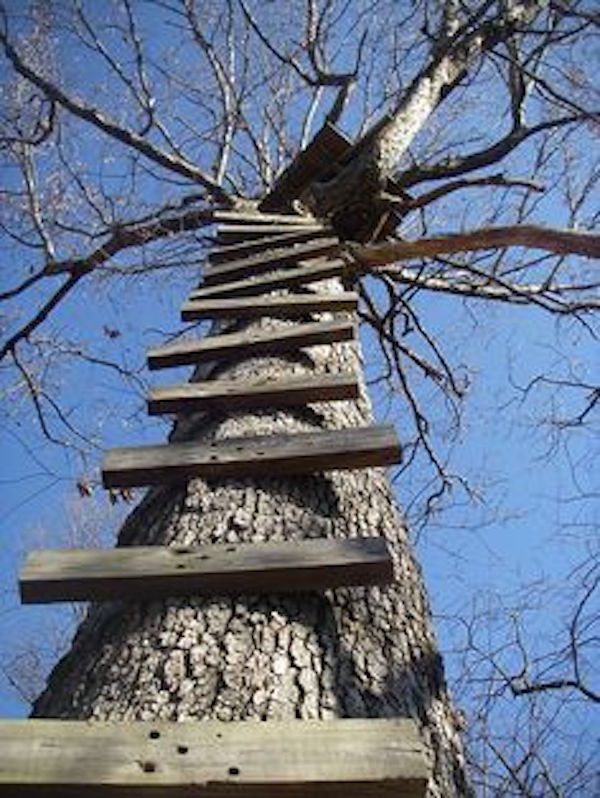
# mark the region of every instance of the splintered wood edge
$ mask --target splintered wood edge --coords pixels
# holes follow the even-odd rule
[[[209,798],[246,798],[292,796],[297,798],[347,796],[351,798],[424,798],[429,772],[424,747],[414,722],[406,719],[375,719],[354,719],[277,721],[113,722],[56,720],[0,720],[0,795],[10,798],[70,798],[84,794],[90,798],[179,798],[183,796]]]

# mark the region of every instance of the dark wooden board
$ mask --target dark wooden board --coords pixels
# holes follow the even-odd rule
[[[295,324],[271,330],[246,331],[207,336],[201,339],[176,342],[148,351],[148,365],[151,370],[186,365],[234,356],[245,357],[278,354],[300,348],[352,340],[355,333],[355,326],[352,321],[340,320]]]
[[[106,454],[102,471],[103,484],[107,488],[131,487],[184,481],[197,477],[221,479],[232,478],[299,475],[334,470],[347,470],[377,466],[386,466],[400,461],[401,450],[394,428],[390,426],[370,426],[370,427],[230,439],[209,443],[188,442],[149,446],[113,449]]]
[[[183,304],[181,315],[183,321],[195,321],[207,318],[232,318],[237,319],[267,317],[272,317],[292,319],[305,316],[312,313],[331,312],[353,312],[357,310],[358,302],[358,294],[354,292],[343,292],[332,294],[313,293],[278,296],[264,296],[201,300],[189,301]]]
[[[212,249],[208,256],[209,263],[216,264],[251,256],[269,249],[279,248],[327,237],[333,235],[331,228],[315,229],[311,227],[277,235],[268,236]]]
[[[326,228],[323,224],[309,225],[288,225],[284,224],[260,225],[225,224],[218,227],[216,233],[216,240],[218,244],[227,245],[246,242],[262,238],[266,236],[273,236],[295,232],[304,232],[311,230],[317,233],[323,232]]]
[[[424,748],[414,722],[404,719],[358,719],[267,721],[120,722],[31,719],[0,721],[0,795],[4,798],[314,798],[424,798],[428,774]]]
[[[288,264],[295,264],[299,260],[305,260],[335,254],[340,245],[338,237],[328,237],[294,245],[263,251],[245,258],[229,261],[218,265],[205,267],[203,271],[203,283],[208,286],[229,282],[233,280],[260,274]]]
[[[351,374],[320,374],[257,380],[213,380],[156,388],[151,391],[148,398],[148,411],[150,415],[173,413],[187,413],[205,410],[214,410],[223,411],[236,409],[300,406],[308,403],[356,399],[360,393],[356,377]]]
[[[303,285],[322,280],[342,276],[346,267],[344,261],[339,259],[320,260],[295,267],[254,278],[235,281],[219,285],[202,287],[191,292],[190,299],[201,299],[259,295],[273,290]]]
[[[108,550],[36,550],[28,555],[19,580],[22,603],[129,599],[140,600],[181,596],[216,596],[243,593],[281,593],[323,590],[347,586],[386,584],[392,580],[393,568],[390,553],[384,537],[345,539],[307,539],[299,541],[212,545],[193,548],[153,546],[127,547]]]
[[[212,216],[214,222],[232,222],[241,224],[258,225],[270,225],[274,224],[283,225],[315,225],[319,221],[314,217],[297,214],[275,213],[263,213],[259,211],[229,210],[214,210]]]

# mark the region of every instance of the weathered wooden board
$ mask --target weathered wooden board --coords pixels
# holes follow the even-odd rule
[[[181,314],[183,321],[194,321],[207,318],[233,318],[237,319],[265,317],[266,316],[291,319],[303,317],[312,313],[331,312],[355,312],[358,306],[358,294],[354,292],[341,292],[334,294],[310,293],[279,296],[265,296],[201,300],[189,301],[183,304]]]
[[[272,235],[212,249],[208,256],[208,261],[212,264],[216,264],[251,256],[269,249],[279,248],[322,238],[333,236],[331,228],[316,229],[309,227],[277,235]]]
[[[318,221],[316,218],[308,215],[277,213],[263,213],[259,211],[243,210],[214,210],[212,217],[215,222],[233,222],[242,224],[259,225],[285,224],[294,225],[315,225]]]
[[[370,426],[370,427],[229,439],[208,443],[188,442],[159,445],[113,449],[106,454],[102,471],[103,484],[107,488],[131,487],[184,481],[196,477],[221,479],[232,478],[298,475],[335,470],[348,470],[376,466],[390,465],[400,461],[401,450],[394,428],[390,426]]]
[[[297,261],[335,254],[340,245],[338,237],[330,237],[269,250],[249,256],[210,267],[205,267],[203,271],[203,281],[206,286],[215,285],[227,282],[247,276],[257,275],[281,266],[297,263]]]
[[[322,232],[326,229],[324,225],[320,224],[312,225],[291,225],[287,224],[257,225],[227,224],[218,226],[216,233],[216,240],[218,244],[229,245],[246,242],[262,238],[266,236],[272,236],[294,232],[305,232],[311,230],[317,233]]]
[[[352,321],[340,320],[295,324],[271,330],[246,331],[207,336],[201,339],[176,342],[148,351],[148,365],[151,370],[199,363],[220,358],[235,356],[244,357],[276,354],[300,348],[352,340],[355,333],[355,326]]]
[[[259,295],[277,289],[304,285],[322,280],[342,276],[346,267],[344,261],[339,259],[320,260],[277,272],[270,273],[261,277],[235,281],[219,285],[204,287],[194,290],[189,299],[201,299]]]
[[[242,593],[272,593],[323,590],[346,586],[383,584],[391,582],[393,571],[391,556],[384,537],[346,539],[310,539],[295,541],[188,547],[137,546],[104,550],[37,550],[29,554],[20,575],[20,592],[23,603],[128,599],[138,600],[187,595],[215,596]]]
[[[175,722],[112,722],[33,719],[0,721],[0,795],[4,798],[208,798],[402,798],[420,798],[425,795],[428,772],[424,749],[414,723],[406,719],[358,719],[224,722],[216,721]]]
[[[348,138],[334,125],[327,122],[317,133],[307,147],[298,154],[287,168],[277,179],[273,188],[262,201],[260,207],[262,211],[268,211],[286,207],[304,191],[312,182],[324,180],[331,176],[336,163],[340,159],[346,154],[352,145],[352,141]]]
[[[186,413],[204,410],[222,410],[296,406],[317,402],[356,399],[360,393],[356,377],[351,374],[322,374],[248,380],[213,380],[156,388],[151,391],[148,398],[148,411],[151,416],[168,413]]]

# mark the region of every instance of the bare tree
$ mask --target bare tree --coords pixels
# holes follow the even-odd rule
[[[598,295],[596,220],[598,171],[591,159],[598,133],[598,102],[592,54],[599,20],[592,3],[533,0],[506,2],[293,2],[281,16],[247,0],[132,3],[124,0],[100,11],[93,3],[41,2],[3,10],[0,37],[7,73],[2,102],[2,152],[7,175],[1,222],[9,274],[2,292],[6,333],[0,351],[15,396],[26,397],[41,435],[78,453],[82,489],[92,486],[90,450],[99,445],[96,433],[61,388],[59,377],[80,361],[128,380],[132,409],[145,387],[138,362],[125,355],[122,329],[107,326],[101,343],[63,323],[68,309],[88,292],[115,292],[114,287],[194,272],[211,240],[214,208],[258,208],[278,175],[324,120],[344,125],[357,139],[334,175],[313,184],[297,206],[331,222],[340,237],[347,277],[361,294],[361,319],[374,347],[374,379],[388,389],[401,424],[407,454],[398,475],[422,474],[418,521],[428,521],[453,490],[473,495],[474,486],[448,468],[445,442],[460,433],[461,406],[470,386],[443,337],[426,322],[422,302],[449,295],[476,313],[488,303],[514,305],[514,311],[555,316],[558,329],[595,342]],[[194,617],[209,636],[228,635],[232,669],[219,678],[207,651],[181,644],[187,609],[155,607],[134,617],[115,643],[114,615],[93,615],[75,642],[75,657],[87,650],[89,659],[60,667],[35,711],[60,713],[180,716],[190,712],[180,691],[195,655],[210,679],[233,679],[235,684],[203,686],[203,713],[237,717],[243,709],[229,706],[232,691],[246,696],[232,673],[251,608],[193,606]],[[380,665],[372,661],[387,615],[361,665],[341,652],[352,649],[352,602],[335,607],[337,624],[348,622],[342,646],[326,649],[327,618],[316,640],[304,638],[307,620],[285,604],[293,633],[279,630],[281,607],[260,608],[271,620],[253,636],[288,636],[299,652],[288,656],[281,677],[298,670],[280,705],[304,714],[335,712],[378,714],[401,710],[421,717],[437,752],[437,791],[464,791],[457,718],[445,695],[423,596],[409,602],[414,618],[396,647],[413,634],[426,641],[384,666],[380,681],[370,682]],[[122,543],[203,540],[194,517],[201,508],[216,523],[201,534],[241,539],[264,523],[272,488],[258,487],[259,501],[238,485],[223,497],[193,483],[187,494],[151,491],[120,534]],[[536,375],[522,393],[572,391],[567,415],[552,421],[558,439],[579,427],[591,431],[600,387],[568,358],[569,368]],[[574,657],[568,675],[502,674],[513,695],[531,694],[536,687],[593,692]],[[265,418],[193,429],[204,436],[310,425],[310,418]],[[323,701],[314,705],[316,673],[300,664],[316,647],[337,662],[339,695],[321,684]],[[92,670],[104,674],[108,690],[115,647],[123,653],[118,666],[128,677],[129,691],[121,700],[90,682]],[[334,487],[348,519],[360,498],[377,489],[368,477],[365,484],[348,480]],[[403,540],[395,539],[408,570],[402,590],[421,590],[418,574]],[[292,486],[282,485],[289,526],[298,522],[298,501]],[[275,680],[251,712],[270,716]],[[394,537],[385,499],[370,524],[381,525]],[[151,676],[136,659],[149,639],[154,656]],[[332,513],[331,497],[311,509],[311,523]],[[154,684],[154,705],[147,706],[139,690],[145,678]],[[350,355],[341,346],[335,361],[339,369]],[[244,658],[257,658],[253,643],[244,643]],[[339,426],[342,417],[324,414],[325,425]],[[370,417],[360,404],[351,411],[357,420]],[[425,665],[416,665],[416,649],[427,651]],[[159,653],[162,639],[173,639],[169,653]],[[415,707],[408,698],[418,673]],[[225,533],[216,516],[229,513]],[[518,789],[522,773],[512,764]]]

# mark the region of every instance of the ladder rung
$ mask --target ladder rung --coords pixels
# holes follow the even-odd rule
[[[272,317],[292,319],[305,316],[312,313],[331,312],[355,312],[358,306],[358,294],[354,292],[343,292],[332,294],[310,293],[301,294],[289,294],[281,296],[264,295],[266,296],[197,300],[190,300],[182,305],[182,321],[194,321],[206,318],[231,318],[240,319],[249,318]]]

